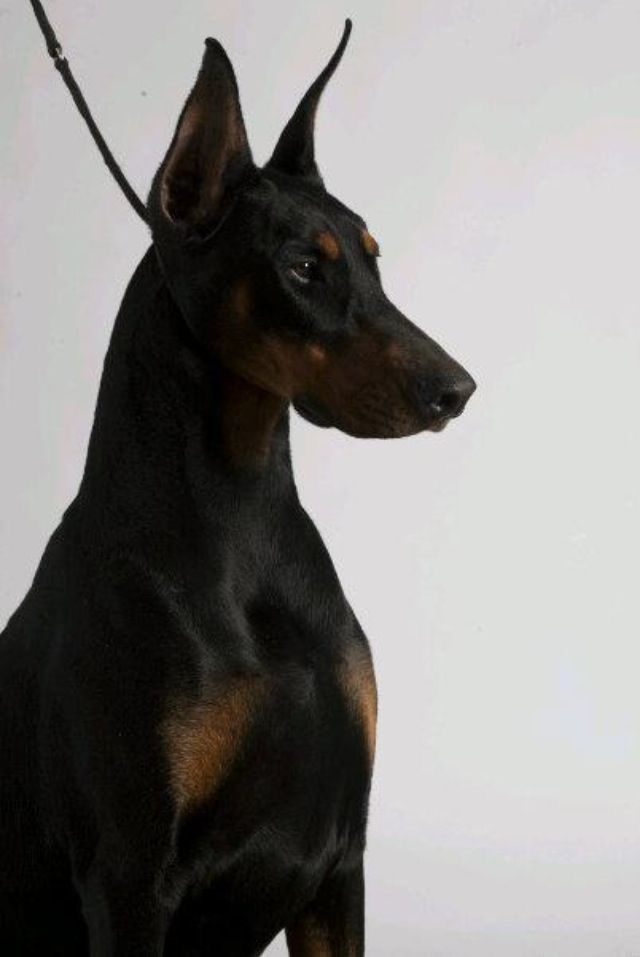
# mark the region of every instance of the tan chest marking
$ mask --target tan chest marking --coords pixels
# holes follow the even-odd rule
[[[355,716],[362,728],[370,764],[372,767],[375,753],[377,712],[377,691],[373,663],[367,649],[358,646],[351,649],[339,669],[339,679],[348,701]]]
[[[298,922],[292,927],[287,929],[286,936],[288,950],[290,957],[331,957],[331,952],[327,935],[317,926],[307,920]]]
[[[286,935],[287,945],[290,957],[335,957],[339,954],[345,957],[357,957],[357,946],[355,942],[350,940],[344,940],[344,935],[340,933],[338,941],[332,941],[328,927],[306,915],[301,917],[291,926],[286,929]]]
[[[180,811],[197,806],[213,795],[228,774],[251,726],[252,720],[265,691],[264,679],[252,677],[235,680],[210,700],[176,706],[165,723],[164,736],[169,761],[171,788],[176,803]]]

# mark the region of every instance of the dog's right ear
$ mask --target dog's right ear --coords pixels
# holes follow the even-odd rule
[[[214,229],[224,209],[228,198],[254,168],[241,110],[237,85],[232,66],[224,50],[218,41],[208,38],[202,64],[194,87],[181,113],[174,136],[166,156],[153,181],[148,203],[149,219],[152,225],[159,225],[159,221],[181,228],[182,233],[200,233]]]

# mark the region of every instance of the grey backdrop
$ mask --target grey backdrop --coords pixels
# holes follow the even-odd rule
[[[351,47],[323,102],[319,119],[319,157],[329,188],[366,216],[383,249],[382,270],[390,297],[467,365],[480,384],[465,416],[444,433],[393,442],[362,442],[294,422],[293,445],[300,492],[328,542],[343,583],[373,645],[380,690],[380,731],[368,850],[368,954],[454,957],[635,957],[640,954],[640,738],[638,570],[640,459],[638,454],[640,146],[640,2],[588,0],[349,0],[245,2],[48,0],[48,7],[95,113],[137,189],[145,194],[197,69],[207,33],[221,38],[236,65],[254,153],[264,160],[297,99],[333,49],[346,13],[356,21]],[[149,240],[116,188],[48,60],[26,2],[0,5],[2,109],[1,539],[0,611],[3,621],[24,594],[47,537],[78,485],[107,338],[125,285]]]

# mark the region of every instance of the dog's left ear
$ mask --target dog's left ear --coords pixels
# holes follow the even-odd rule
[[[348,42],[352,27],[351,20],[347,19],[341,40],[333,55],[323,70],[307,91],[281,135],[271,158],[267,164],[267,168],[272,168],[291,175],[300,176],[322,182],[315,160],[314,133],[316,111],[322,94],[327,83],[332,76],[340,62]]]
[[[171,225],[183,227],[188,232],[214,227],[224,208],[226,198],[254,168],[240,105],[238,90],[233,68],[224,50],[218,41],[209,38],[196,83],[182,111],[172,142],[152,185],[149,201],[150,222],[157,224],[159,216]]]

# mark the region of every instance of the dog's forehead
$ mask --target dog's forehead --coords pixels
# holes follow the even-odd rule
[[[289,234],[293,238],[308,239],[328,229],[345,239],[352,239],[366,232],[366,224],[359,215],[327,191],[322,184],[293,177],[275,176],[271,173],[262,177],[253,195],[263,215],[267,217],[274,232],[281,234]]]

